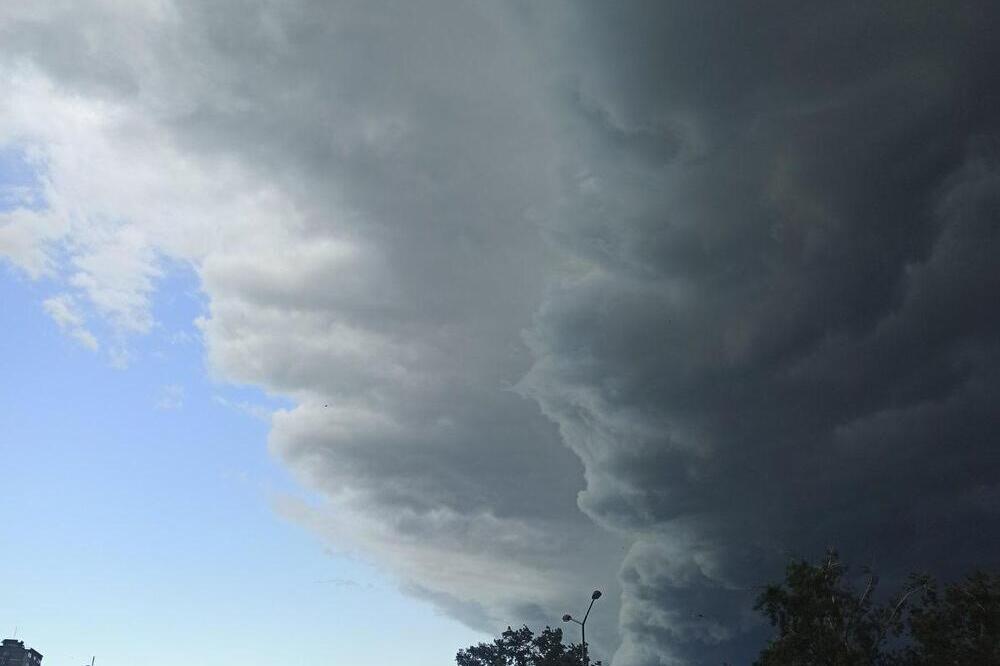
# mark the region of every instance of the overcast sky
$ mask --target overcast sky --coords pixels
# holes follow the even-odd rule
[[[404,634],[423,626],[427,664],[507,625],[543,626],[584,605],[595,586],[606,592],[592,621],[593,654],[616,666],[747,662],[764,634],[751,609],[756,585],[774,579],[790,556],[816,557],[833,544],[851,561],[876,565],[887,581],[917,567],[947,574],[1000,558],[1000,309],[1000,40],[1000,9],[994,2],[631,2],[50,0],[0,7],[0,219],[7,410],[3,457],[54,481],[0,485],[0,500],[25,532],[63,535],[44,544],[52,571],[82,573],[61,520],[73,475],[141,479],[119,489],[129,517],[80,510],[109,536],[92,553],[160,537],[207,580],[226,572],[227,621],[272,614],[310,648],[302,663],[331,659],[338,641],[316,619],[345,606],[385,624],[385,636],[365,654],[337,653],[342,664],[388,663]],[[338,582],[328,594],[371,591],[296,610],[298,595],[252,595],[264,549],[274,590],[287,590],[289,571]],[[115,569],[133,583],[98,606],[119,614],[157,575],[178,578],[177,558],[157,562],[141,548]],[[250,625],[207,642],[205,664],[219,663],[262,635]],[[164,595],[165,616],[191,614],[191,600]],[[160,663],[138,648],[116,664]],[[243,541],[218,541],[235,523],[245,528]],[[24,586],[22,614],[41,615]],[[152,623],[145,622],[148,650],[160,650]],[[0,563],[34,571],[12,551]],[[46,602],[65,607],[57,585]],[[221,546],[202,557],[201,538]]]

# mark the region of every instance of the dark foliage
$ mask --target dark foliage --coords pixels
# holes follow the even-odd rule
[[[878,578],[869,573],[864,589],[858,593],[844,582],[845,568],[833,552],[822,564],[814,565],[803,561],[793,562],[787,567],[785,581],[778,585],[769,585],[758,598],[755,608],[763,613],[779,633],[762,652],[756,663],[760,666],[820,664],[835,666],[855,666],[859,664],[892,664],[883,654],[882,647],[887,638],[899,635],[902,631],[901,612],[905,597],[888,606],[875,605],[873,598]]]
[[[459,651],[456,657],[456,666],[581,666],[583,662],[582,646],[578,644],[564,645],[562,641],[562,630],[547,627],[536,637],[528,626],[515,630],[509,627],[502,635],[491,643],[482,643]],[[592,662],[593,666],[600,666],[601,662]]]
[[[976,572],[960,583],[948,586],[941,595],[932,582],[925,586],[918,604],[910,614],[909,629],[914,645],[906,650],[906,664],[925,666],[952,664],[1000,664],[1000,576]]]
[[[912,575],[907,586],[882,605],[873,600],[878,582],[877,577],[869,572],[860,591],[845,582],[846,569],[833,552],[818,566],[802,561],[790,563],[782,584],[768,586],[758,598],[755,608],[764,614],[778,632],[764,649],[755,663],[759,666],[1000,666],[1000,577],[978,572],[960,582],[949,585],[940,594],[937,584],[927,575]]]

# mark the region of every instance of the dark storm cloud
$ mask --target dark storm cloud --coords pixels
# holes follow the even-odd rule
[[[761,629],[749,609],[756,585],[773,577],[789,555],[814,555],[831,543],[891,576],[914,566],[951,570],[998,560],[1000,317],[994,303],[1000,280],[1000,106],[998,10],[986,2],[853,2],[827,5],[781,2],[544,3],[150,2],[38,4],[0,9],[0,74],[9,92],[0,104],[0,140],[32,144],[43,157],[50,211],[16,211],[0,217],[0,252],[33,275],[55,264],[69,294],[56,297],[141,331],[153,326],[148,297],[165,257],[193,265],[209,302],[201,326],[211,368],[223,379],[262,386],[295,402],[272,418],[271,448],[327,499],[319,508],[284,502],[283,512],[386,567],[411,593],[480,628],[554,621],[594,584],[607,592],[591,622],[604,656],[622,639],[615,666],[746,661]]]
[[[736,612],[789,554],[814,555],[829,543],[897,572],[907,567],[955,568],[998,561],[997,498],[1000,469],[997,411],[1000,318],[993,304],[1000,277],[993,260],[1000,249],[1000,81],[995,73],[997,12],[985,3],[852,3],[823,8],[795,3],[666,3],[652,7],[589,6],[577,16],[578,33],[566,49],[580,60],[565,64],[579,101],[573,129],[590,137],[566,170],[566,206],[550,233],[590,268],[551,289],[528,337],[537,360],[521,388],[538,399],[586,464],[588,484],[580,506],[601,523],[644,534],[623,566],[623,643],[616,664],[704,663],[749,657],[740,635],[750,626]],[[626,140],[652,133],[675,154],[661,161]]]

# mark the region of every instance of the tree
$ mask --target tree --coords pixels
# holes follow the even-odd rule
[[[947,586],[941,595],[935,584],[928,579],[921,596],[909,617],[909,630],[913,643],[906,651],[907,665],[924,666],[951,664],[1000,664],[1000,576],[976,571],[960,582]]]
[[[583,662],[582,646],[578,644],[563,645],[561,629],[547,627],[536,637],[527,626],[515,630],[510,627],[491,643],[481,643],[459,651],[456,656],[456,666],[581,666]],[[590,662],[595,666],[600,666],[601,662]]]
[[[887,637],[901,632],[900,607],[897,603],[890,608],[875,605],[872,598],[878,582],[873,574],[868,574],[866,586],[860,593],[852,589],[844,580],[846,569],[834,552],[830,552],[826,560],[818,565],[796,560],[787,566],[785,582],[767,587],[757,600],[755,609],[763,613],[779,633],[761,653],[756,663],[760,666],[804,665],[855,666],[862,664],[889,664],[882,654],[882,646]]]
[[[927,575],[912,575],[904,589],[881,605],[873,601],[879,579],[870,571],[860,592],[845,582],[847,570],[833,551],[820,565],[798,560],[789,564],[783,583],[767,586],[754,607],[767,617],[778,633],[760,653],[756,666],[975,666],[1000,664],[1000,576],[977,572],[939,592],[936,583]]]

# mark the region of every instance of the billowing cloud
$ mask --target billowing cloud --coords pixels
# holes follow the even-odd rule
[[[48,312],[75,326],[60,304],[79,303],[108,322],[117,342],[150,331],[157,280],[177,261],[193,267],[208,298],[200,326],[212,373],[290,397],[295,406],[273,414],[270,447],[325,499],[318,506],[287,501],[281,511],[392,571],[405,588],[477,627],[552,622],[596,584],[610,592],[593,630],[617,666],[746,660],[759,625],[746,613],[755,585],[773,575],[788,554],[811,554],[831,543],[894,572],[914,565],[951,569],[997,557],[998,472],[996,403],[1000,365],[994,298],[1000,200],[996,11],[984,3],[855,3],[820,9],[799,3],[523,4],[302,2],[39,3],[0,10],[0,142],[26,152],[39,173],[36,202],[0,212],[0,253],[26,274],[62,283]]]
[[[116,341],[151,330],[156,281],[177,261],[192,266],[208,299],[199,323],[212,373],[225,380],[255,384],[291,398],[296,407],[272,415],[271,448],[326,498],[322,506],[283,503],[282,512],[324,533],[336,547],[358,552],[384,566],[405,588],[476,626],[491,629],[520,621],[553,622],[597,585],[609,590],[606,618],[614,618],[616,572],[625,542],[604,532],[576,507],[583,467],[536,404],[513,389],[533,362],[521,336],[539,302],[556,258],[539,225],[558,198],[557,149],[540,71],[508,12],[442,4],[417,11],[363,3],[262,3],[250,12],[240,3],[156,3],[125,8],[100,3],[6,10],[4,72],[11,93],[2,109],[6,141],[37,153],[47,226],[29,225],[24,251],[7,256],[27,272],[32,258],[110,325]],[[613,645],[611,622],[606,622],[604,641]]]
[[[945,571],[994,561],[1000,551],[996,523],[1000,458],[997,454],[998,322],[992,302],[1000,276],[991,260],[1000,248],[999,82],[993,67],[997,13],[981,3],[865,4],[819,10],[795,3],[668,3],[654,11],[598,5],[584,12],[570,52],[580,103],[576,123],[590,140],[582,145],[564,188],[573,192],[551,232],[584,266],[577,275],[551,287],[529,337],[536,360],[521,388],[540,402],[585,464],[588,483],[579,506],[602,524],[643,533],[623,566],[622,646],[615,664],[715,663],[738,651],[754,586],[790,554],[813,555],[830,543],[889,572],[925,566]]]

